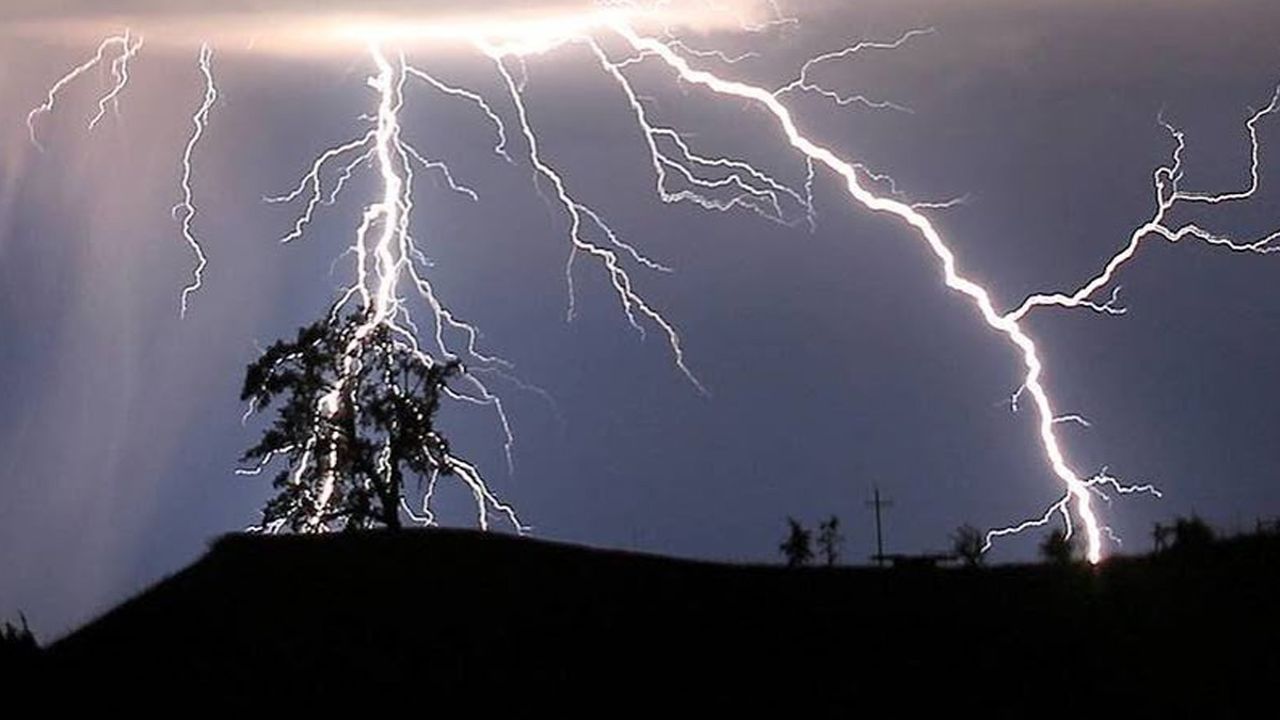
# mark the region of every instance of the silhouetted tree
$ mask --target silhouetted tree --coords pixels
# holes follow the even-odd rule
[[[789,526],[789,533],[787,539],[778,547],[787,561],[788,567],[797,567],[806,565],[814,558],[811,546],[811,532],[803,527],[796,519],[788,517],[787,521]]]
[[[1152,535],[1153,541],[1153,552],[1158,553],[1165,551],[1168,547],[1168,539],[1174,529],[1170,527],[1158,522],[1154,523]]]
[[[828,519],[820,524],[817,540],[818,548],[827,566],[833,566],[837,563],[844,538],[839,529],[840,522],[838,517],[833,515]]]
[[[241,398],[260,413],[279,400],[275,422],[241,458],[262,468],[276,458],[287,458],[289,464],[273,481],[278,493],[263,510],[263,526],[286,527],[295,531],[368,528],[377,524],[400,527],[400,508],[406,472],[421,479],[454,472],[458,462],[433,424],[442,390],[459,369],[457,362],[439,363],[419,352],[384,324],[369,324],[358,313],[342,320],[322,321],[300,329],[293,341],[278,341],[247,368]]]
[[[1172,549],[1178,551],[1195,551],[1204,549],[1214,542],[1215,536],[1211,527],[1204,520],[1194,515],[1190,517],[1180,517],[1176,520],[1172,530],[1173,534]]]
[[[1056,528],[1041,542],[1040,549],[1041,556],[1053,564],[1064,565],[1070,564],[1073,560],[1076,552],[1075,542],[1067,536],[1066,532],[1060,528]]]
[[[23,673],[30,672],[33,664],[41,652],[38,644],[27,623],[25,616],[20,614],[21,628],[6,620],[0,631],[0,669],[11,679],[12,673],[19,672]]]
[[[967,567],[975,567],[983,563],[985,538],[982,532],[975,527],[966,523],[960,526],[952,535],[952,547],[954,554],[960,558]]]

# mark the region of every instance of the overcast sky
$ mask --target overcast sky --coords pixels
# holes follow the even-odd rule
[[[1000,526],[1038,513],[1060,493],[1041,457],[1031,413],[1012,414],[1007,401],[1020,382],[1017,356],[956,296],[940,288],[938,267],[909,231],[850,206],[831,176],[817,178],[818,231],[777,227],[748,213],[722,215],[661,203],[652,190],[652,169],[624,99],[579,46],[529,60],[528,105],[544,146],[574,191],[674,274],[634,273],[640,291],[682,331],[691,367],[712,393],[703,398],[674,367],[657,334],[642,342],[628,326],[598,267],[578,263],[579,318],[566,324],[565,220],[533,191],[529,164],[494,157],[492,129],[472,106],[413,86],[403,114],[407,134],[482,195],[480,204],[422,182],[414,228],[430,253],[437,290],[484,331],[484,342],[556,401],[503,386],[516,436],[514,476],[507,475],[494,416],[465,406],[445,409],[444,430],[543,538],[725,560],[774,561],[788,514],[812,524],[833,512],[844,520],[849,560],[861,562],[873,550],[874,527],[865,503],[875,483],[895,504],[884,514],[889,551],[942,550],[956,525]],[[373,103],[365,55],[284,60],[231,48],[214,56],[221,97],[198,155],[195,190],[211,266],[185,321],[176,310],[192,262],[169,213],[178,196],[179,158],[203,91],[194,53],[138,55],[120,113],[86,132],[103,79],[90,73],[39,123],[45,154],[29,145],[25,117],[59,76],[91,54],[94,47],[26,37],[0,46],[0,302],[0,619],[24,610],[41,636],[54,638],[197,557],[214,537],[256,521],[269,481],[231,475],[238,454],[256,440],[236,401],[244,368],[262,346],[319,317],[348,266],[330,267],[349,239],[371,185],[356,182],[302,244],[278,245],[293,218],[260,198],[289,189],[320,149],[356,135]],[[932,213],[968,272],[1008,308],[1035,290],[1070,288],[1092,275],[1152,211],[1151,172],[1173,149],[1159,112],[1188,132],[1186,185],[1214,190],[1248,183],[1247,119],[1280,83],[1280,9],[1267,0],[1113,3],[901,0],[851,3],[786,3],[802,22],[777,33],[696,38],[760,57],[718,71],[773,87],[787,80],[807,56],[922,26],[938,30],[901,49],[824,67],[823,82],[900,103],[913,113],[839,109],[818,98],[791,99],[803,129],[847,157],[891,173],[912,200],[968,196],[967,205]],[[1028,323],[1047,359],[1046,381],[1063,411],[1086,415],[1093,427],[1062,430],[1075,467],[1160,485],[1164,500],[1126,499],[1101,510],[1132,552],[1148,549],[1151,522],[1196,511],[1226,531],[1280,513],[1280,447],[1270,436],[1280,424],[1277,257],[1254,257],[1152,241],[1120,278],[1125,317],[1047,311]],[[684,129],[699,149],[747,157],[792,182],[803,182],[804,169],[765,114],[679,85],[654,65],[632,75],[660,119]],[[1280,227],[1280,117],[1263,122],[1261,196],[1202,218],[1218,230],[1246,235]],[[514,113],[487,58],[417,51],[416,62],[488,96],[509,123]],[[452,486],[440,505],[449,524],[472,523],[470,499]],[[1038,535],[997,544],[993,562],[1031,558]]]

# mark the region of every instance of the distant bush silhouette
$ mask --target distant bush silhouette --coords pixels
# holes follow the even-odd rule
[[[796,567],[808,565],[814,557],[811,545],[811,532],[803,527],[799,521],[789,517],[787,520],[789,528],[789,533],[787,538],[779,547],[787,562],[788,567]]]
[[[369,326],[358,313],[343,320],[321,321],[299,330],[295,340],[277,342],[247,368],[241,398],[259,413],[280,400],[276,421],[241,459],[264,466],[276,458],[288,459],[287,466],[273,481],[278,493],[263,510],[263,526],[301,531],[367,528],[378,524],[398,528],[406,472],[430,482],[439,474],[472,473],[470,467],[451,454],[447,441],[434,427],[434,419],[445,384],[460,370],[457,362],[433,363],[382,324]]]
[[[978,566],[983,563],[985,538],[982,532],[975,527],[966,523],[960,526],[952,535],[952,552],[963,561],[966,566],[971,567]]]
[[[1040,545],[1041,556],[1050,563],[1060,565],[1067,565],[1073,562],[1076,552],[1076,543],[1060,528],[1055,528],[1045,538]]]
[[[1203,550],[1215,542],[1215,535],[1211,527],[1202,519],[1194,515],[1190,517],[1179,517],[1175,522],[1172,530],[1173,534],[1172,550],[1183,552]]]
[[[838,517],[833,515],[820,524],[817,540],[818,548],[827,566],[834,566],[838,561],[844,538],[839,529],[840,522]]]

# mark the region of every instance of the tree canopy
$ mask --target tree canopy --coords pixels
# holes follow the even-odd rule
[[[470,465],[451,454],[447,440],[434,428],[434,419],[448,381],[461,370],[457,361],[436,362],[385,324],[367,323],[361,313],[337,321],[324,320],[300,329],[293,340],[277,342],[246,369],[241,397],[257,413],[277,405],[275,421],[242,457],[259,472],[280,458],[288,463],[273,479],[277,493],[263,510],[263,527],[304,532],[384,526],[399,527],[406,475],[415,477],[430,490],[439,474],[463,474],[477,496],[483,521],[486,501],[503,508],[490,496]]]
[[[812,532],[804,527],[799,521],[789,517],[787,521],[788,525],[788,536],[784,542],[780,544],[779,549],[786,559],[788,567],[797,567],[807,565],[813,560],[812,539]]]
[[[960,558],[967,567],[976,567],[982,564],[984,552],[985,538],[984,534],[974,526],[966,523],[958,527],[951,537],[952,541],[952,550],[955,555]]]

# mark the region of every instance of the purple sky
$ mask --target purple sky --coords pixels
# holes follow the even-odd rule
[[[889,550],[943,549],[956,525],[1001,526],[1038,513],[1060,493],[1041,458],[1030,413],[1012,414],[1006,401],[1019,382],[1016,356],[954,295],[941,288],[937,266],[908,231],[851,206],[830,176],[818,177],[818,231],[776,227],[748,213],[720,215],[658,201],[644,147],[619,92],[578,47],[529,60],[528,109],[550,157],[572,187],[636,245],[677,271],[669,275],[634,272],[641,291],[681,329],[692,368],[712,393],[705,399],[678,373],[659,337],[636,338],[597,266],[578,265],[579,319],[565,323],[565,222],[533,192],[527,161],[510,166],[492,154],[492,131],[472,107],[416,87],[401,118],[416,145],[443,159],[483,197],[479,205],[422,182],[415,224],[435,263],[433,282],[454,308],[485,330],[484,342],[555,398],[556,408],[514,387],[502,387],[517,437],[514,477],[507,474],[492,413],[448,407],[441,420],[457,449],[478,463],[541,537],[727,560],[773,560],[787,514],[813,524],[831,512],[843,517],[851,560],[870,553],[875,531],[864,503],[874,482],[896,502],[885,518]],[[244,367],[264,345],[319,316],[345,277],[329,267],[348,240],[372,186],[359,182],[301,244],[279,246],[292,215],[260,199],[288,189],[320,149],[351,136],[371,104],[366,56],[288,60],[230,51],[214,59],[222,96],[199,154],[195,190],[211,266],[186,320],[176,313],[191,261],[168,211],[178,199],[179,158],[203,90],[193,54],[140,53],[116,118],[87,133],[99,76],[72,87],[41,126],[44,155],[27,144],[25,117],[51,83],[93,48],[4,39],[0,55],[0,309],[0,619],[24,610],[41,636],[55,637],[198,556],[211,538],[255,521],[268,481],[231,476],[237,455],[256,438],[236,402]],[[798,13],[802,24],[776,35],[716,37],[727,50],[757,50],[761,57],[718,71],[771,86],[784,82],[808,55],[929,25],[938,30],[900,50],[825,67],[824,82],[908,105],[914,114],[836,108],[812,96],[791,101],[805,130],[850,158],[891,173],[913,200],[968,195],[968,205],[932,214],[967,270],[1009,308],[1033,291],[1072,287],[1093,274],[1152,211],[1151,172],[1173,149],[1156,120],[1159,111],[1188,132],[1187,186],[1214,189],[1246,184],[1249,147],[1243,123],[1280,82],[1279,8],[1267,1],[1100,3],[910,0]],[[1063,411],[1085,414],[1094,426],[1062,433],[1077,468],[1160,485],[1165,499],[1124,499],[1101,512],[1134,551],[1146,550],[1151,521],[1196,511],[1226,531],[1280,512],[1277,388],[1270,375],[1280,363],[1280,299],[1272,290],[1279,260],[1152,241],[1120,277],[1125,317],[1049,310],[1028,323],[1047,359],[1047,382]],[[701,150],[745,156],[794,182],[804,170],[765,114],[676,84],[655,66],[633,74],[661,119],[685,130]],[[1213,228],[1246,236],[1278,227],[1280,117],[1262,122],[1262,191],[1256,200],[1204,215]],[[512,123],[493,65],[481,56],[415,54],[417,63],[486,94]],[[449,524],[471,523],[469,499],[450,485],[440,505]],[[1038,535],[997,544],[993,562],[1030,558]]]

